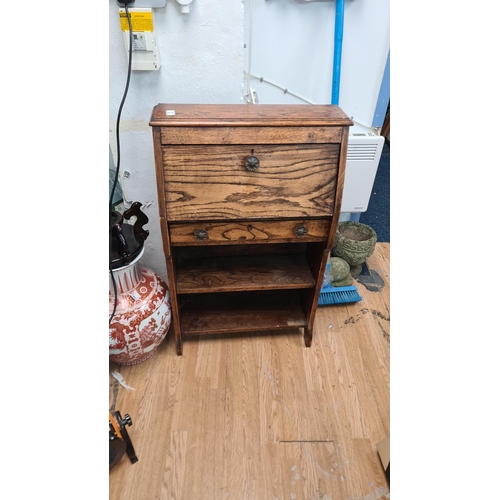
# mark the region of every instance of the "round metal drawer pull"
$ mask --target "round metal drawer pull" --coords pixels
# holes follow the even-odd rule
[[[308,231],[306,227],[304,226],[297,226],[294,231],[295,236],[299,237],[304,236],[306,235]]]
[[[256,171],[258,168],[260,163],[259,159],[255,156],[253,154],[253,149],[252,151],[252,155],[249,156],[245,158],[245,168],[249,171]]]
[[[195,230],[194,235],[195,239],[200,241],[208,239],[208,233],[204,230],[199,229],[201,230]]]

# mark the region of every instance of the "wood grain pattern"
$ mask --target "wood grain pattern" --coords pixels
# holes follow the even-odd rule
[[[182,339],[180,333],[180,321],[177,288],[175,277],[177,274],[176,258],[166,254],[166,266],[168,275],[170,279],[168,284],[170,295],[170,301],[172,313],[172,317],[171,321],[172,327],[175,333],[176,341],[176,350],[178,355],[182,355]]]
[[[306,104],[292,105],[259,104],[258,106],[213,104],[196,105],[171,103],[160,103],[153,109],[149,125],[154,127],[187,126],[225,126],[229,124],[236,127],[245,126],[285,126],[289,127],[300,126],[350,126],[354,124],[339,107],[334,105],[310,105]],[[167,117],[166,110],[175,110],[175,115]]]
[[[184,260],[179,266],[177,273],[177,294],[240,291],[311,288],[316,285],[304,254],[282,256],[268,255],[244,258],[237,256],[209,259]]]
[[[248,331],[257,323],[257,330],[282,328],[294,325],[302,328],[306,348],[311,346],[317,305],[325,267],[332,246],[340,212],[350,121],[340,108],[330,105],[264,105],[260,106],[159,104],[153,111],[151,119],[157,176],[161,228],[174,314],[172,321],[178,355],[183,353],[183,331],[206,333],[208,328],[183,324],[186,317],[192,325],[204,325],[210,315],[212,323],[209,333]],[[269,298],[269,304],[262,304],[262,320],[254,320],[259,313],[252,300],[248,300],[250,308],[244,311],[238,298],[232,294],[230,303],[207,303],[224,299],[213,297],[181,306],[178,295],[184,299],[188,295],[258,292],[276,290],[276,296]],[[289,321],[287,309],[277,305],[273,315],[272,306],[287,289],[297,290],[301,311]],[[295,226],[301,220],[302,227]]]
[[[342,142],[340,147],[337,176],[337,180],[335,192],[334,212],[337,216],[332,219],[332,224],[330,227],[328,238],[328,248],[333,248],[338,222],[339,216],[341,212],[341,208],[345,176],[347,156],[349,130],[346,126],[342,130]]]
[[[306,291],[304,295],[307,299],[305,306],[308,312],[307,316],[308,320],[305,336],[306,346],[310,346],[312,341],[313,329],[319,298],[322,286],[322,281],[326,268],[327,263],[330,257],[330,252],[331,248],[327,247],[326,244],[317,243],[308,245],[308,261],[314,276],[321,277],[321,282],[318,278],[314,289]]]
[[[298,330],[232,336],[186,336],[183,358],[175,355],[175,337],[170,332],[153,357],[141,364],[121,367],[110,363],[110,372],[118,369],[132,390],[127,390],[110,376],[110,407],[131,415],[134,424],[127,429],[139,459],[134,465],[125,456],[109,474],[109,499],[114,500],[271,499],[320,500],[386,500],[389,496],[389,487],[376,451],[376,444],[390,435],[390,322],[389,243],[377,243],[374,254],[367,261],[368,268],[384,278],[384,286],[372,291],[356,281],[362,302],[318,308],[315,324],[315,340],[310,349],[304,349]]]
[[[163,163],[165,179],[166,218],[170,221],[266,218],[319,217],[333,214],[333,208],[339,150],[339,145],[258,145],[254,147],[238,146],[163,146]],[[249,172],[245,167],[245,158],[253,154],[261,160],[257,172]]]
[[[163,246],[166,257],[170,255],[170,241],[166,218],[166,205],[163,187],[165,183],[163,166],[162,161],[162,153],[160,141],[160,128],[153,128],[153,140],[155,164],[155,168],[158,199],[158,211],[159,215]]]
[[[223,297],[216,297],[212,295],[200,295],[190,296],[180,310],[181,318],[181,331],[183,335],[192,335],[209,334],[213,335],[288,329],[301,327],[306,324],[305,316],[300,304],[298,294],[280,290],[279,294],[266,292],[227,294]]]
[[[337,143],[341,141],[341,129],[337,127],[268,127],[230,127],[226,126],[222,127],[161,127],[161,144],[245,144],[249,145],[262,144]]]
[[[170,238],[172,246],[201,245],[233,245],[237,243],[277,243],[321,241],[325,240],[330,223],[329,219],[310,220],[302,219],[303,220],[257,221],[252,221],[209,223],[205,222],[187,223],[170,223]],[[195,231],[202,230],[206,232],[208,237],[204,240],[200,240],[195,237]],[[295,232],[299,227],[304,227],[308,233],[302,236],[297,236]]]

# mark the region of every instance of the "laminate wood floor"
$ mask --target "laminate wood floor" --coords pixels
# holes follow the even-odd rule
[[[110,500],[202,499],[269,500],[373,500],[389,497],[389,487],[376,451],[376,443],[390,435],[390,243],[377,243],[374,253],[366,263],[371,275],[356,283],[363,300],[359,303],[319,307],[317,315],[312,346],[305,348],[302,334],[295,331],[254,335],[193,337],[185,340],[183,357],[176,356],[174,340],[169,334],[152,358],[136,366],[126,367],[110,363],[110,410],[130,415],[134,424],[127,428],[139,460],[132,465],[126,455],[109,474]],[[122,387],[111,375],[116,369],[133,390]]]

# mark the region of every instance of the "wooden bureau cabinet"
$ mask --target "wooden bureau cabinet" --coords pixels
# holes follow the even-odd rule
[[[325,268],[332,248],[340,212],[350,119],[335,105],[216,105],[158,104],[153,110],[150,123],[153,133],[160,220],[172,307],[172,326],[176,341],[177,354],[182,355],[183,338],[196,335],[267,331],[294,328],[303,329],[306,347],[311,345],[314,320]]]

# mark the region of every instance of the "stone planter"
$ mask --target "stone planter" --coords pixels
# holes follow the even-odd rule
[[[351,269],[351,275],[356,276],[361,272],[361,266],[373,253],[377,239],[376,232],[370,227],[364,224],[357,222],[346,221],[338,224],[334,245],[332,252],[332,256],[341,258],[347,262]]]

